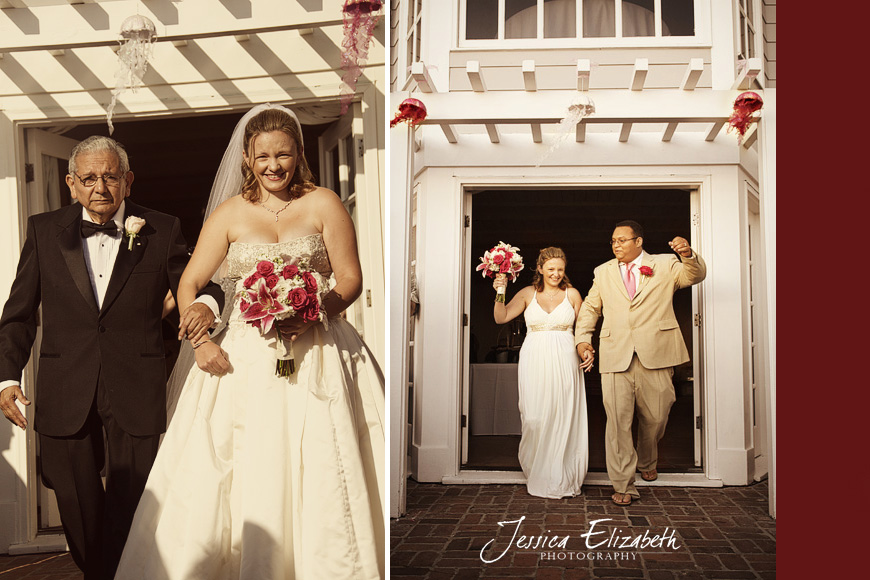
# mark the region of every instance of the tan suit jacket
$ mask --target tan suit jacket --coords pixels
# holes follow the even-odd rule
[[[635,352],[643,366],[649,369],[673,367],[690,360],[673,308],[674,291],[701,282],[706,277],[706,264],[695,252],[692,257],[679,259],[676,255],[653,255],[644,253],[641,266],[649,266],[653,271],[652,276],[641,276],[635,297],[630,300],[619,270],[618,260],[614,259],[595,268],[593,285],[581,307],[575,327],[575,344],[590,343],[599,317],[604,316],[600,337],[598,356],[600,373],[621,372],[627,370]]]

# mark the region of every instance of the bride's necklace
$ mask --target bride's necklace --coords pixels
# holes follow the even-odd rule
[[[277,223],[279,218],[279,214],[285,210],[296,198],[291,198],[282,208],[276,211],[268,207],[261,201],[258,202],[262,207],[271,213],[275,214],[275,222]]]
[[[542,292],[544,296],[549,298],[550,299],[555,299],[557,295],[561,292],[561,289],[557,289],[556,291],[551,293],[546,291]]]

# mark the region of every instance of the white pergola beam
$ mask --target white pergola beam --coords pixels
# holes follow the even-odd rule
[[[724,90],[694,92],[677,89],[650,91],[639,93],[618,89],[595,91],[595,114],[585,118],[582,123],[705,123],[726,122],[733,108],[734,91]],[[429,124],[508,124],[557,123],[565,117],[565,103],[576,99],[577,91],[555,91],[517,92],[504,99],[491,99],[474,92],[433,93],[426,96],[427,117],[422,123]]]
[[[575,141],[579,143],[585,142],[586,132],[586,123],[581,120],[576,127],[576,132]]]
[[[49,54],[56,57],[64,56],[66,53],[64,49],[55,49],[47,51]]]
[[[702,73],[703,73],[703,58],[691,58],[681,83],[681,89],[684,90],[691,91],[695,89]]]
[[[619,142],[627,142],[629,138],[633,123],[623,123],[621,129],[619,138]]]
[[[496,124],[487,123],[485,126],[491,142],[494,143],[499,143],[500,141]]]
[[[455,132],[453,128],[450,124],[442,123],[440,126],[445,136],[449,143],[455,144],[458,140]]]
[[[411,72],[411,77],[413,78],[421,92],[426,93],[433,93],[437,92],[432,82],[426,66],[422,61],[417,61],[412,63]]]
[[[713,124],[706,137],[705,136],[705,141],[711,142],[715,140],[725,123],[724,119],[723,121],[718,121]]]
[[[589,88],[589,83],[591,72],[591,61],[588,59],[578,59],[577,64],[577,91],[587,91]]]
[[[541,124],[537,123],[533,123],[531,126],[532,135],[534,143],[542,143],[542,128]]]
[[[188,46],[188,41],[186,40],[177,40],[172,42],[172,45],[177,48],[180,48]]]
[[[667,124],[662,136],[662,142],[670,142],[677,128],[678,123],[672,122]]]
[[[742,141],[742,146],[747,149],[753,145],[756,141],[758,137],[757,123],[753,123],[743,136]]]
[[[761,59],[756,57],[748,59],[743,69],[735,80],[732,86],[732,90],[746,90],[750,88],[752,84],[752,82],[762,70],[762,63]]]
[[[472,88],[474,92],[485,92],[486,90],[485,83],[481,73],[479,61],[471,60],[466,62],[466,73]]]
[[[637,58],[635,62],[631,87],[631,91],[639,91],[643,90],[649,67],[649,62],[647,58]]]
[[[535,71],[535,60],[522,60],[522,72],[525,91],[537,91]]]

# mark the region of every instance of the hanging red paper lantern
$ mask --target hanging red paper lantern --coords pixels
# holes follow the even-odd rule
[[[760,96],[756,92],[748,91],[740,94],[735,100],[733,112],[729,119],[729,133],[732,128],[737,130],[739,134],[738,141],[742,138],[751,123],[755,120],[754,113],[762,108],[763,102]]]
[[[399,111],[390,123],[391,128],[400,122],[405,122],[410,126],[415,126],[422,122],[426,117],[427,113],[425,106],[420,100],[412,98],[407,98],[398,107]]]
[[[345,71],[342,77],[342,84],[340,88],[341,115],[345,114],[354,96],[356,88],[356,83],[362,72],[362,66],[367,58],[370,43],[376,26],[380,19],[383,0],[345,0],[342,10],[343,18],[344,37],[342,43],[341,68]]]

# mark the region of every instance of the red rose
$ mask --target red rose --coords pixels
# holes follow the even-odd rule
[[[295,288],[288,293],[288,299],[293,309],[298,313],[300,309],[306,306],[309,297],[303,288]]]
[[[510,268],[510,263],[509,261],[505,261],[501,264],[499,272],[501,273],[505,273],[509,272]]]
[[[303,320],[306,322],[314,322],[319,320],[319,314],[320,312],[318,303],[315,301],[311,301],[308,305],[303,312]]]
[[[255,273],[250,276],[244,281],[244,286],[247,288],[253,288],[256,282],[260,278],[259,274]]]
[[[651,277],[653,274],[653,269],[648,266],[641,266],[639,269],[640,274]]]
[[[271,289],[275,287],[279,281],[280,280],[278,276],[274,274],[271,274],[267,276],[266,275],[265,279],[267,287]]]
[[[243,300],[240,301],[240,308],[241,312],[243,312],[247,311],[250,306],[250,303],[243,299]]]
[[[282,271],[282,275],[284,279],[289,279],[297,275],[299,271],[297,265],[286,265]]]
[[[256,268],[257,272],[260,276],[265,277],[273,273],[274,271],[274,264],[270,261],[263,260],[258,263]]]
[[[500,264],[504,261],[505,257],[503,254],[495,254],[493,257],[493,262],[496,264]]]
[[[305,289],[308,294],[315,293],[318,287],[317,282],[313,275],[309,272],[306,271],[301,274],[305,285]]]

